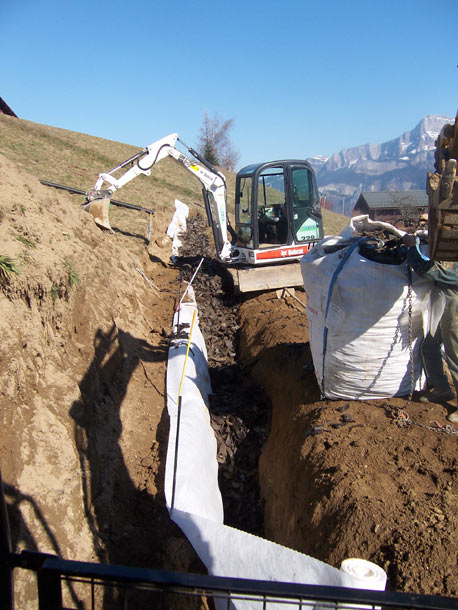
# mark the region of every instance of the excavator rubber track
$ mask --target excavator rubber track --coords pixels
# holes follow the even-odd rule
[[[428,173],[427,188],[429,203],[429,257],[436,261],[458,261],[458,183],[457,179],[458,141],[458,114],[453,125],[448,124],[444,126],[436,141],[435,164],[436,173]]]

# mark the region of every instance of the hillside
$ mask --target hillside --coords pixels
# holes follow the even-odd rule
[[[93,187],[100,172],[107,172],[151,142],[140,143],[138,148],[125,144],[106,140],[83,134],[17,119],[0,113],[0,153],[40,180],[61,184],[85,191]],[[140,176],[125,186],[116,198],[123,201],[158,211],[173,211],[174,199],[180,199],[205,214],[200,182],[177,165],[170,159],[165,159],[155,166],[151,176]],[[111,208],[110,217],[120,224],[120,229],[142,234],[146,220],[142,215],[123,211],[118,208]],[[341,230],[348,221],[340,215],[324,210],[323,215],[326,234],[332,234]],[[229,214],[233,220],[233,208],[235,181],[235,174],[225,171],[228,190]],[[78,203],[84,203],[84,197],[75,194],[72,199]],[[160,138],[167,134],[152,134],[152,140]]]
[[[168,425],[165,407],[165,382],[168,342],[174,308],[180,292],[180,270],[169,263],[170,250],[161,244],[177,197],[193,205],[193,215],[200,211],[200,186],[173,164],[158,164],[156,178],[137,178],[118,198],[155,209],[151,246],[146,241],[149,219],[142,214],[116,208],[109,212],[114,234],[101,231],[80,207],[82,197],[42,186],[39,178],[84,189],[92,186],[98,173],[135,153],[135,148],[0,115],[0,254],[13,258],[20,272],[3,277],[0,287],[1,362],[0,373],[0,465],[5,483],[14,547],[50,552],[67,558],[188,571],[204,571],[203,565],[178,528],[169,520],[164,501],[163,482]],[[322,401],[310,363],[306,316],[302,305],[269,293],[251,296],[237,304],[237,363],[246,379],[243,383],[248,407],[259,404],[260,387],[272,404],[271,430],[259,462],[259,477],[264,536],[336,566],[346,557],[357,556],[376,562],[386,570],[390,589],[457,596],[458,470],[455,428],[445,426],[446,407],[397,398],[386,401]],[[209,345],[223,324],[214,317],[224,311],[223,296],[217,288],[211,298],[197,296],[200,309],[211,309],[204,331]],[[230,406],[237,389],[229,380],[235,369],[220,358],[212,362],[212,381],[228,375],[219,390]],[[34,581],[19,575],[17,608],[34,608]],[[347,222],[338,215],[325,213],[325,232],[334,233]],[[231,458],[233,464],[248,457],[242,445]],[[77,592],[68,589],[68,607],[78,607]],[[342,425],[340,406],[351,415],[349,425]],[[231,491],[240,506],[249,504],[233,487]],[[117,607],[107,591],[104,607]],[[204,232],[194,236],[197,245],[204,241]],[[201,278],[212,289],[214,276]],[[159,288],[154,291],[139,270]],[[322,434],[310,434],[310,430],[322,426]]]

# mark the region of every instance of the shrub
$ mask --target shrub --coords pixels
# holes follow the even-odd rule
[[[0,255],[0,279],[4,280],[9,278],[13,274],[19,274],[20,272],[17,266],[15,261],[9,257],[5,255]]]
[[[65,261],[65,266],[67,270],[68,274],[68,281],[71,288],[75,287],[80,283],[80,279],[77,272],[74,270],[70,262],[69,261]]]

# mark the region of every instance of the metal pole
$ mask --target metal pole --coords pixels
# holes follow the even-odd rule
[[[197,274],[204,260],[204,257],[202,257],[194,273],[185,290],[181,298],[180,297],[179,305],[180,307],[182,302]]]
[[[44,180],[40,180],[41,184],[70,192],[76,194],[80,194],[86,196],[87,192],[76,188],[55,183],[49,182]],[[110,199],[110,203],[116,206],[129,208],[134,210],[141,211],[151,214],[155,214],[155,210],[145,208],[132,204],[112,199]],[[88,205],[87,203],[82,205]]]
[[[6,610],[14,610],[13,571],[10,560],[11,551],[10,534],[5,498],[2,479],[0,470],[0,607]]]
[[[63,604],[61,582],[61,578],[59,573],[46,570],[38,570],[37,574],[38,594],[38,606],[39,610],[63,610]]]

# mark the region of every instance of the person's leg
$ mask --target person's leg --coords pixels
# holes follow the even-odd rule
[[[428,385],[432,386],[437,392],[441,393],[446,392],[450,389],[448,379],[444,370],[441,346],[443,342],[441,331],[441,325],[439,325],[434,335],[427,334],[421,346],[421,351],[424,367],[426,374]]]
[[[458,397],[458,299],[448,299],[446,308],[442,317],[440,326],[443,339],[447,365]],[[458,423],[458,408],[446,418],[454,423]]]

